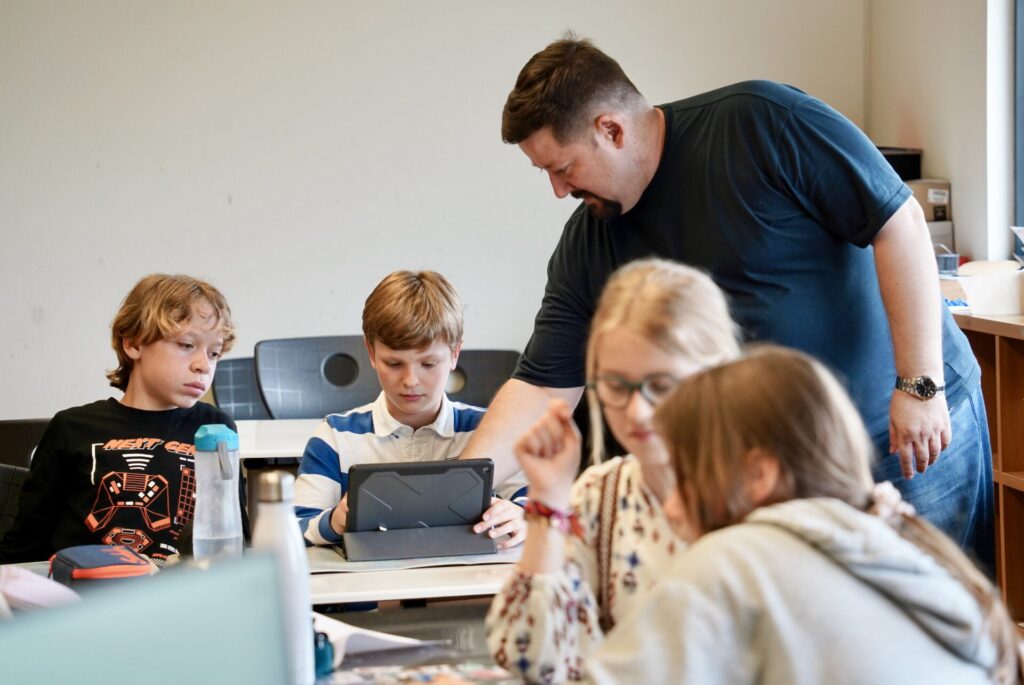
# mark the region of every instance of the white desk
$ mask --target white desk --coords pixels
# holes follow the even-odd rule
[[[329,573],[313,574],[310,579],[312,605],[341,603],[396,600],[465,597],[492,595],[498,592],[515,568],[514,564],[453,566],[353,573]]]
[[[292,457],[297,458],[302,456],[307,442],[323,419],[283,419],[281,420],[241,420],[236,422],[239,438],[239,452],[240,460],[282,458]]]
[[[412,599],[454,598],[492,595],[498,592],[515,569],[515,563],[449,566],[356,572],[313,573],[310,577],[311,603],[315,605]],[[48,575],[49,562],[29,562],[21,565],[40,575]]]

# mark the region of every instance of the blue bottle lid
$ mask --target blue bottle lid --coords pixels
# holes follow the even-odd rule
[[[194,440],[196,450],[201,451],[216,452],[218,443],[224,441],[228,450],[239,450],[239,439],[237,434],[231,429],[223,424],[207,424],[200,427],[196,432]]]

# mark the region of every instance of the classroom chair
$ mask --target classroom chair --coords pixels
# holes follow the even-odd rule
[[[0,420],[0,464],[6,464],[21,467],[29,466],[31,456],[50,420],[47,418],[32,419]]]
[[[29,470],[27,468],[5,464],[0,464],[0,539],[13,524],[18,508],[20,492]]]
[[[255,345],[255,370],[260,393],[271,417],[275,419],[321,418],[328,414],[344,411],[374,401],[380,392],[380,386],[369,359],[362,336],[326,336],[263,340]]]
[[[457,366],[450,376],[446,389],[449,398],[454,401],[487,408],[499,388],[509,379],[517,364],[520,353],[513,350],[479,350],[463,349],[460,354]]]
[[[256,374],[255,364],[252,357],[245,357],[218,361],[212,386],[214,400],[217,406],[228,414],[235,420],[259,420],[272,418],[261,396]]]

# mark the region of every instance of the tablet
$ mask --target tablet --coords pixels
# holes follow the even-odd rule
[[[494,463],[489,459],[424,462],[405,462],[353,465],[349,470],[348,512],[344,537],[344,552],[350,561],[393,559],[492,553],[497,549],[491,537],[474,533],[472,527],[490,505]]]

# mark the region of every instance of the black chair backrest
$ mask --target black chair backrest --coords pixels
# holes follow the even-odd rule
[[[457,367],[450,376],[447,387],[448,396],[451,400],[481,407],[487,407],[497,391],[510,377],[516,366],[520,353],[513,350],[471,350],[463,349],[460,354]]]
[[[255,347],[255,366],[260,392],[272,419],[321,418],[328,414],[345,411],[372,401],[380,394],[380,386],[376,375],[371,366],[362,336],[328,336],[269,340],[259,341]]]
[[[217,406],[236,420],[270,419],[271,416],[263,402],[260,392],[253,357],[245,357],[218,361],[212,386],[214,399]]]
[[[0,539],[13,524],[18,508],[20,494],[22,486],[29,471],[27,468],[5,464],[0,464]]]
[[[51,419],[34,419],[0,420],[0,463],[21,467],[29,467],[30,457],[33,452],[50,420]]]

